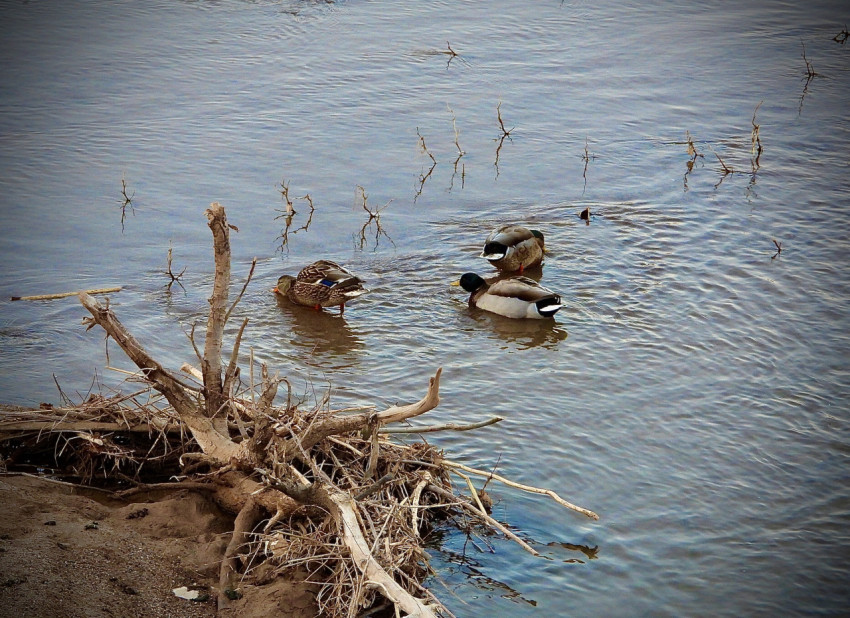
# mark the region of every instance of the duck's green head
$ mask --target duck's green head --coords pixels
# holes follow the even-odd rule
[[[539,244],[542,246],[544,243],[544,238],[543,233],[538,230],[529,230],[533,236],[539,240]]]
[[[288,275],[282,275],[278,280],[276,286],[272,291],[285,296],[295,281],[295,277]]]
[[[466,273],[460,277],[460,286],[468,292],[472,293],[474,292],[486,284],[485,280],[476,274],[474,273]]]

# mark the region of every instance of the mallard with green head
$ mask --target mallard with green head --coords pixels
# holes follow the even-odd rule
[[[480,256],[486,259],[499,270],[505,272],[519,272],[538,265],[542,262],[544,254],[544,238],[542,232],[515,225],[503,225],[492,232],[486,239],[483,251]]]
[[[321,260],[311,264],[300,271],[296,277],[284,275],[279,278],[276,286],[272,291],[298,304],[313,307],[318,311],[323,307],[340,306],[340,314],[344,313],[345,303],[353,300],[368,291],[363,286],[363,281],[348,270],[334,262],[327,260]]]
[[[520,318],[543,319],[553,317],[562,307],[560,296],[532,279],[523,276],[519,276],[498,280],[489,284],[481,277],[473,273],[466,273],[460,279],[460,286],[470,293],[469,302],[470,306],[511,318]]]

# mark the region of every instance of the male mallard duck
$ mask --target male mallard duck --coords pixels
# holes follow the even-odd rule
[[[531,279],[523,276],[512,277],[489,284],[481,277],[473,273],[466,273],[460,279],[460,286],[470,293],[469,305],[510,318],[531,318],[540,319],[552,317],[562,306],[560,296]]]
[[[496,229],[487,237],[484,248],[480,256],[487,259],[494,266],[501,271],[508,272],[518,271],[522,273],[524,269],[539,265],[542,261],[544,253],[544,238],[542,232],[515,225],[505,225]]]
[[[362,280],[343,267],[329,260],[320,260],[302,269],[296,277],[285,275],[279,278],[276,286],[272,291],[279,295],[284,296],[298,304],[313,307],[318,311],[321,307],[340,306],[340,314],[344,313],[345,302],[353,300],[368,290],[363,287]]]

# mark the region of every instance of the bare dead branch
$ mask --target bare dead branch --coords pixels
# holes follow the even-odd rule
[[[218,607],[219,611],[229,606],[229,601],[238,598],[236,579],[239,564],[238,553],[249,541],[251,531],[261,517],[262,511],[254,498],[249,496],[236,518],[231,539],[227,547],[220,567],[219,582]]]
[[[486,420],[469,424],[461,424],[451,423],[421,427],[383,427],[378,430],[383,434],[398,433],[411,434],[417,434],[444,431],[467,431],[484,427],[497,423],[505,419],[497,416]]]
[[[10,301],[21,301],[50,300],[75,296],[81,293],[78,290],[73,292],[67,292],[51,294],[24,296],[14,296],[10,297]],[[85,293],[91,295],[105,294],[122,291],[121,285],[116,287],[91,289],[83,291]]]
[[[595,520],[599,519],[598,515],[592,511],[573,504],[565,500],[552,490],[544,489],[518,483],[505,478],[492,472],[479,470],[459,463],[446,460],[443,460],[443,464],[449,467],[459,469],[474,474],[484,476],[498,481],[508,486],[516,488],[531,493],[546,495],[550,497],[558,503],[568,509],[573,510]]]
[[[207,416],[211,418],[215,416],[226,402],[223,387],[221,352],[223,335],[227,314],[227,305],[231,275],[229,229],[224,208],[217,202],[213,202],[205,213],[208,219],[208,225],[212,231],[214,242],[215,275],[212,295],[209,300],[210,309],[204,346],[202,370],[204,378],[205,411]]]

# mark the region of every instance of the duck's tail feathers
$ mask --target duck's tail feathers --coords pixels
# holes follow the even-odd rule
[[[496,242],[491,242],[486,244],[480,256],[490,261],[496,261],[504,258],[507,254],[508,249],[504,244]]]
[[[559,299],[542,299],[536,303],[537,310],[540,315],[544,317],[551,317],[560,310],[563,306],[559,301]]]

